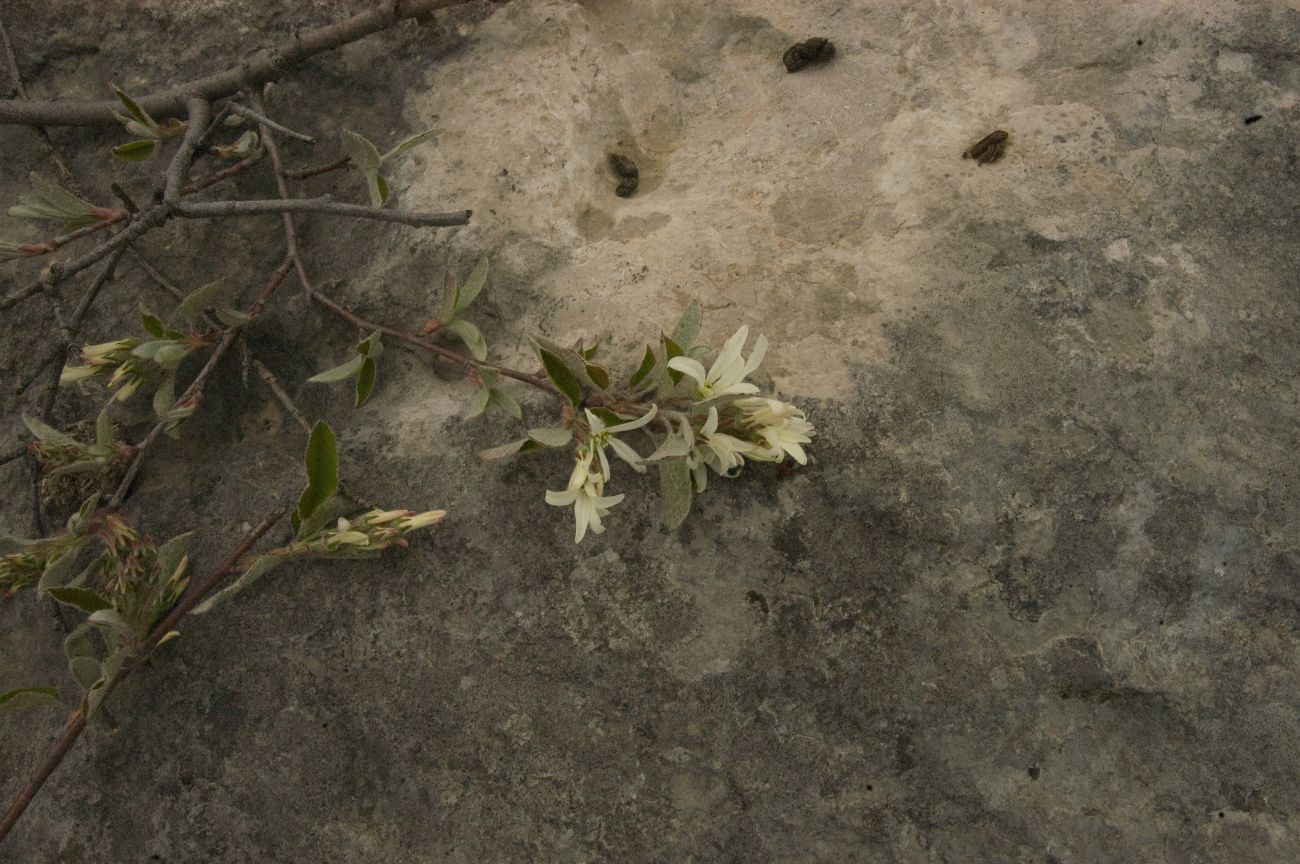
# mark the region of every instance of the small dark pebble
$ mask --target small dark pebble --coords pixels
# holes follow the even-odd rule
[[[828,39],[821,37],[813,37],[792,46],[785,51],[782,60],[789,73],[794,73],[810,65],[817,65],[825,63],[835,56],[835,45]]]
[[[609,153],[608,158],[609,164],[614,173],[620,178],[614,193],[620,197],[629,197],[636,191],[639,180],[639,171],[635,163],[627,157],[619,154]]]
[[[962,154],[962,158],[973,158],[981,165],[990,164],[999,160],[1004,154],[1009,135],[1005,130],[995,130],[970,147]]]
[[[1263,119],[1262,115],[1253,115],[1246,117],[1243,121],[1245,125],[1250,125],[1257,122],[1262,119]]]

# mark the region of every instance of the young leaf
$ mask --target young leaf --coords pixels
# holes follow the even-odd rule
[[[359,134],[343,128],[341,133],[342,143],[345,151],[355,166],[360,170],[368,175],[377,172],[381,163],[381,158],[375,146],[367,139]]]
[[[96,422],[96,443],[101,446],[109,446],[113,444],[113,428],[111,419],[108,414],[106,407],[98,416]]]
[[[309,378],[306,383],[334,383],[345,380],[359,373],[367,358],[359,355],[338,366]]]
[[[23,412],[21,416],[24,423],[33,436],[43,443],[58,445],[76,445],[76,441],[63,433],[51,427],[42,421]]]
[[[112,155],[124,161],[137,162],[146,160],[154,153],[158,142],[154,140],[142,139],[115,146],[111,150]]]
[[[361,407],[368,401],[375,385],[377,376],[377,364],[374,358],[368,356],[363,358],[363,363],[357,378],[355,407]]]
[[[466,308],[474,301],[485,285],[490,263],[486,258],[479,261],[459,291],[455,306],[455,311],[460,311]]]
[[[465,419],[472,419],[482,414],[488,406],[491,400],[491,389],[485,386],[477,389],[468,411],[465,416]]]
[[[91,589],[79,587],[60,587],[50,589],[48,593],[55,600],[65,605],[71,606],[87,613],[92,613],[112,607],[110,602]]]
[[[607,372],[602,367],[588,362],[585,367],[588,376],[595,385],[601,390],[606,390],[609,385],[609,377]]]
[[[9,208],[9,214],[17,218],[34,219],[53,219],[80,220],[84,225],[92,221],[93,205],[61,187],[39,173],[32,173],[30,177],[33,193],[19,195],[19,204]]]
[[[192,326],[202,313],[210,304],[223,287],[222,280],[218,279],[197,289],[186,296],[176,310],[175,317]]]
[[[263,555],[255,560],[251,566],[231,584],[209,597],[192,610],[193,614],[204,614],[210,611],[218,605],[250,586],[281,563],[282,557],[275,555]]]
[[[115,85],[110,85],[114,93],[126,109],[130,117],[142,125],[152,128],[157,126],[156,122],[136,101]]]
[[[43,688],[26,688],[11,690],[0,694],[0,716],[28,708],[59,704],[58,691],[53,688],[45,687]]]
[[[572,439],[572,430],[566,427],[531,428],[528,432],[528,438],[546,447],[555,448],[566,446]]]
[[[38,583],[38,591],[49,591],[67,583],[69,579],[75,571],[79,553],[84,544],[84,541],[68,549],[61,555],[47,564]]]
[[[698,302],[692,302],[685,311],[672,333],[672,341],[685,350],[691,348],[698,335],[702,321],[702,308]]]
[[[357,352],[364,356],[372,358],[377,358],[382,354],[383,350],[382,336],[381,332],[376,330],[371,333],[366,339],[359,343],[356,347]]]
[[[300,497],[297,512],[300,519],[306,520],[325,502],[336,494],[339,482],[337,442],[333,430],[324,420],[316,422],[312,430],[305,456],[307,485]]]
[[[507,458],[519,452],[529,440],[528,438],[523,438],[501,445],[479,451],[480,458],[487,460],[493,460]]]
[[[646,379],[654,368],[656,363],[656,358],[652,349],[647,345],[644,357],[640,365],[630,378],[629,385],[632,388],[636,388],[640,383]]]
[[[172,578],[182,566],[185,560],[187,546],[194,532],[186,532],[172,538],[158,548],[157,559],[160,578],[166,580]]]
[[[680,346],[676,343],[674,339],[664,336],[663,341],[665,352],[665,364],[670,360],[684,354]],[[667,375],[673,385],[675,385],[681,380],[683,373],[666,366]]]
[[[410,149],[431,138],[436,134],[437,130],[431,128],[408,138],[400,142],[389,151],[380,157],[381,162],[387,161],[400,155]]]
[[[169,375],[162,380],[155,392],[152,399],[152,405],[156,417],[161,418],[171,410],[175,403],[174,378]]]
[[[458,300],[459,288],[453,276],[448,272],[444,277],[443,293],[440,314],[441,321],[444,326],[454,319],[456,311],[459,305]]]
[[[219,321],[228,327],[233,328],[244,326],[253,320],[252,316],[238,310],[223,307],[215,310],[215,314]]]
[[[386,182],[375,172],[366,172],[367,187],[371,206],[377,208],[382,208],[385,204],[388,198],[389,191]]]
[[[569,369],[555,354],[543,348],[539,348],[538,352],[547,376],[562,394],[572,405],[577,406],[583,401],[583,392],[578,380]]]
[[[337,519],[348,515],[357,509],[357,505],[349,499],[341,495],[334,495],[317,509],[311,516],[303,520],[296,530],[295,537],[300,540],[310,538],[322,529],[335,523]]]
[[[487,358],[487,348],[485,340],[481,332],[474,324],[464,320],[453,320],[445,325],[445,328],[457,334],[466,344],[475,358],[481,362]]]
[[[690,512],[693,488],[690,470],[687,465],[685,459],[669,459],[660,463],[660,481],[662,514],[665,525],[671,530],[681,525]]]
[[[495,388],[491,388],[490,393],[492,400],[508,413],[516,419],[522,419],[522,409],[516,400],[508,393],[502,390]]]

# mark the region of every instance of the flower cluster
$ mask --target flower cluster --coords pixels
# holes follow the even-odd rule
[[[189,579],[189,560],[183,551],[183,541],[162,551],[148,538],[113,515],[105,515],[97,522],[97,533],[105,549],[90,583],[118,614],[126,626],[122,636],[132,635],[139,640],[144,639],[158,619],[170,609],[182,595]]]
[[[0,539],[0,549],[8,548],[10,553],[0,556],[0,597],[9,597],[37,583],[48,567],[55,566],[69,555],[75,555],[84,543],[84,539],[71,533],[37,541],[17,540],[10,538]]]
[[[134,338],[127,338],[85,347],[82,351],[83,366],[64,367],[59,383],[64,384],[99,375],[109,375],[108,387],[116,391],[114,399],[123,402],[142,387],[161,383],[168,379],[184,358],[203,343],[201,339],[183,337],[160,339],[142,342]]]
[[[743,325],[726,343],[708,370],[698,358],[683,352],[660,360],[661,373],[653,400],[647,403],[627,394],[612,394],[599,400],[603,405],[572,413],[570,424],[577,443],[574,466],[565,490],[545,492],[548,505],[574,507],[576,541],[580,542],[588,532],[603,533],[603,520],[624,495],[605,495],[605,487],[611,478],[607,447],[640,474],[650,463],[658,463],[666,478],[678,470],[685,472],[681,484],[663,483],[665,489],[684,487],[686,510],[692,493],[706,490],[709,471],[724,477],[736,477],[746,461],[779,463],[787,457],[802,465],[809,461],[804,449],[816,431],[798,407],[769,396],[760,396],[758,387],[745,379],[759,367],[767,348],[767,340],[759,335],[748,358],[743,355],[749,329]],[[617,435],[640,429],[656,447],[645,457]],[[646,365],[655,369],[651,350]],[[673,470],[672,463],[679,463],[685,467]]]
[[[447,511],[437,510],[418,513],[405,509],[387,510],[375,509],[349,519],[340,517],[333,527],[322,530],[287,547],[286,552],[290,557],[313,555],[324,555],[332,557],[353,557],[381,551],[392,545],[407,546],[404,535],[414,530],[435,524],[445,517]]]

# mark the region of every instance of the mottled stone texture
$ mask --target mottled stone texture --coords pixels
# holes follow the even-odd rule
[[[743,321],[771,337],[770,376],[819,425],[814,464],[791,475],[763,469],[712,487],[679,533],[657,527],[654,485],[620,473],[610,532],[575,549],[567,517],[541,500],[568,475],[561,455],[484,465],[467,454],[511,435],[502,420],[459,420],[469,389],[450,372],[390,350],[373,403],[355,411],[345,390],[302,383],[346,354],[352,334],[286,289],[251,341],[311,415],[329,417],[345,444],[353,486],[383,504],[446,507],[453,514],[403,556],[286,570],[184,632],[112,699],[112,724],[91,730],[0,853],[3,862],[953,862],[1279,862],[1300,860],[1300,462],[1300,319],[1297,139],[1300,13],[1293,2],[745,2],[521,2],[459,9],[430,28],[405,28],[315,60],[274,88],[270,102],[281,121],[323,136],[317,148],[288,144],[295,165],[329,160],[344,124],[385,143],[432,124],[441,140],[411,154],[391,178],[405,207],[473,207],[473,227],[439,234],[304,218],[304,242],[323,284],[375,317],[415,328],[431,313],[430,277],[491,254],[496,270],[477,317],[497,352],[522,359],[526,334],[607,336],[611,357],[627,357],[698,296],[712,344]],[[35,95],[102,96],[110,79],[138,91],[227,63],[245,47],[360,7],[352,3],[116,2],[89,16],[81,4],[12,1],[4,12]],[[197,527],[196,561],[207,567],[297,482],[301,436],[265,390],[230,364],[180,442],[162,445],[142,478],[132,511],[156,535]],[[220,273],[249,298],[282,254],[274,218],[182,227],[142,248],[190,288]],[[27,596],[0,605],[0,688],[56,681],[74,702],[48,609]],[[98,198],[113,178],[148,196],[147,168],[106,164],[115,133],[56,130],[55,139]],[[9,795],[60,727],[54,711],[0,724],[0,792]],[[0,369],[6,394],[49,329],[38,302],[5,314]],[[91,337],[118,336],[139,295],[167,306],[130,258],[91,322]],[[28,130],[2,129],[4,201],[46,161]],[[780,59],[789,44],[820,34],[837,45],[832,62],[788,76]],[[4,466],[3,528],[27,530],[26,469]],[[617,198],[606,154],[628,154],[641,170],[635,195]],[[997,128],[1011,133],[1005,157],[984,167],[960,156]],[[61,404],[65,422],[92,414],[100,396],[88,386]],[[304,185],[354,200],[365,193],[354,175]],[[34,272],[30,263],[0,265],[5,290]],[[137,435],[147,427],[145,406],[129,406],[120,419]],[[230,188],[261,195],[264,173]],[[7,409],[4,441],[20,430]]]

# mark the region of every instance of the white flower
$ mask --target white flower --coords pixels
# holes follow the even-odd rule
[[[787,454],[800,464],[807,464],[807,457],[801,445],[810,442],[816,430],[806,419],[804,413],[792,404],[769,398],[748,398],[737,400],[734,404],[741,411],[744,424],[753,430],[763,443],[749,457],[758,461],[780,462]]]
[[[700,431],[704,451],[703,461],[715,470],[719,475],[732,476],[744,463],[743,455],[752,452],[755,448],[755,444],[718,431],[719,417],[717,407],[710,407],[708,418]]]
[[[591,473],[593,454],[580,449],[566,490],[559,492],[548,490],[545,497],[547,503],[554,506],[574,506],[576,527],[575,542],[581,542],[589,527],[593,533],[603,533],[604,529],[601,519],[608,514],[609,509],[623,500],[624,495],[603,496],[604,476],[599,473]]]
[[[587,408],[585,412],[591,434],[588,464],[593,456],[598,458],[601,468],[601,475],[604,481],[610,480],[610,466],[603,448],[607,445],[612,447],[617,455],[639,473],[644,473],[646,468],[641,457],[629,445],[615,437],[617,433],[631,430],[643,427],[653,419],[659,409],[653,404],[647,413],[634,420],[606,427],[601,418]]]
[[[748,327],[744,324],[728,340],[707,374],[699,361],[689,357],[681,356],[670,359],[667,366],[690,376],[696,380],[698,394],[703,401],[729,395],[743,395],[757,393],[758,389],[755,385],[744,382],[744,378],[756,369],[762,360],[767,348],[767,339],[761,335],[756,339],[753,350],[747,362],[742,358],[741,352],[748,335]]]

